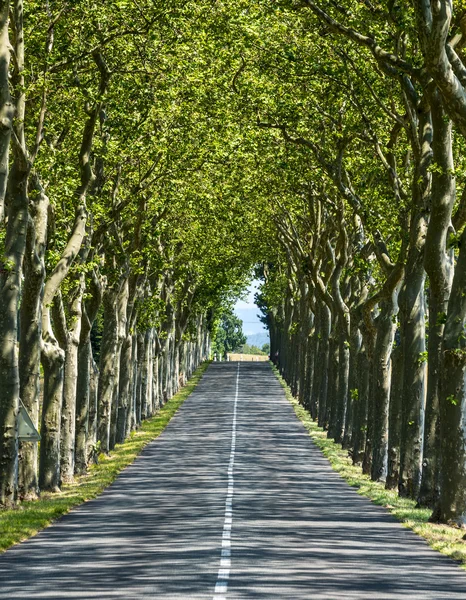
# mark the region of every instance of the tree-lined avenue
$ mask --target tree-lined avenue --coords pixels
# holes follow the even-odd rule
[[[231,569],[226,597],[230,600],[249,599],[402,599],[460,599],[466,596],[466,575],[451,561],[429,549],[425,542],[401,526],[384,510],[361,497],[333,472],[298,420],[268,364],[250,362],[239,365],[231,538]],[[164,431],[104,494],[73,511],[33,538],[9,550],[0,559],[0,588],[3,596],[10,599],[51,598],[158,598],[162,599],[213,598],[219,570],[224,529],[238,363],[213,363],[201,382]]]

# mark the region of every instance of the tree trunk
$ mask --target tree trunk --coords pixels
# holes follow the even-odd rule
[[[402,420],[399,491],[400,495],[412,498],[417,498],[421,481],[424,426],[426,361],[425,360],[425,299],[424,295],[425,275],[423,263],[423,253],[419,252],[413,265],[408,261],[405,280],[403,288],[402,307],[400,315],[403,355]],[[422,232],[425,237],[425,225]]]
[[[104,321],[100,352],[99,369],[98,398],[98,423],[97,438],[100,443],[100,450],[104,453],[108,453],[111,447],[110,438],[110,434],[113,398],[116,378],[116,372],[119,361],[117,354],[118,340],[118,329],[117,298],[119,290],[118,288],[107,288],[103,296]]]
[[[362,464],[364,457],[364,453],[366,446],[368,411],[370,388],[370,381],[371,377],[370,370],[370,364],[364,344],[359,353],[357,364],[358,386],[353,394],[354,412],[355,418],[354,418],[352,435],[353,445],[353,464]]]
[[[329,343],[331,320],[330,310],[326,305],[322,303],[320,316],[321,320],[319,347],[319,360],[318,368],[315,368],[315,372],[318,373],[318,384],[317,389],[319,393],[318,400],[318,425],[325,428],[327,424],[327,406],[328,384],[329,350]]]
[[[392,352],[391,359],[391,374],[390,397],[389,420],[388,453],[388,460],[386,484],[386,489],[398,489],[400,473],[400,456],[401,434],[401,419],[402,391],[403,381],[402,377],[403,363],[403,353],[402,346],[398,345]]]
[[[325,418],[325,423],[328,428],[328,437],[335,439],[336,435],[336,411],[339,388],[339,342],[335,325],[331,337],[329,347],[328,383],[327,410],[327,414]]]
[[[348,380],[347,403],[347,409],[345,422],[343,442],[342,443],[343,447],[348,449],[352,447],[352,440],[354,420],[356,419],[357,403],[358,394],[357,393],[359,384],[358,381],[358,364],[362,343],[362,337],[358,327],[352,326],[350,343],[349,370]]]
[[[16,423],[19,406],[19,371],[17,342],[18,334],[18,314],[21,280],[21,268],[26,239],[27,221],[27,198],[24,191],[16,190],[13,182],[12,187],[12,196],[9,201],[9,216],[6,241],[2,259],[0,278],[0,378],[2,384],[0,388],[0,505],[8,506],[14,503],[16,498],[16,471],[18,454],[17,430]]]
[[[456,377],[461,376],[461,367],[454,367],[455,357],[449,350],[454,350],[459,341],[451,338],[446,329],[446,323],[450,321],[457,307],[454,300],[451,304],[452,275],[453,269],[451,251],[448,247],[448,240],[451,224],[451,216],[456,197],[456,187],[452,146],[452,125],[444,110],[438,92],[432,94],[433,142],[433,162],[437,167],[432,175],[432,207],[425,245],[425,268],[429,277],[431,309],[430,323],[435,323],[429,345],[428,367],[429,375],[428,404],[429,422],[428,426],[430,451],[436,446],[435,433],[435,412],[438,393],[440,447],[441,461],[438,470],[440,476],[441,493],[432,516],[433,520],[462,520],[462,507],[456,505],[456,494],[464,493],[461,489],[462,474],[464,469],[462,454],[461,396],[456,396],[463,384]],[[459,270],[464,248],[461,248],[453,279],[456,283],[456,289],[462,294],[459,276],[463,274]],[[435,473],[438,465],[432,464],[430,483],[424,482],[435,493]],[[451,366],[456,372],[444,371]],[[462,326],[461,317],[455,327]],[[442,345],[438,342],[443,330]],[[449,332],[454,329],[450,325]]]
[[[310,377],[309,386],[309,410],[313,420],[317,420],[318,416],[319,399],[318,394],[318,374],[320,370],[319,359],[320,361],[320,325],[316,322],[315,328],[310,343],[310,368],[309,379]]]
[[[141,367],[141,419],[145,419],[152,415],[152,376],[153,372],[152,357],[152,329],[147,329],[144,336],[143,347],[143,353]]]
[[[78,375],[76,391],[76,430],[75,453],[75,474],[81,474],[86,471],[88,463],[88,430],[90,405],[92,346],[89,338],[82,342],[82,333],[78,351]]]
[[[19,373],[20,379],[20,397],[35,426],[39,430],[40,365],[42,295],[45,278],[45,265],[44,260],[47,230],[47,217],[49,202],[41,187],[38,184],[30,195],[31,211],[31,221],[28,229],[27,244],[24,262],[24,280],[20,313]],[[18,486],[18,495],[21,500],[32,500],[37,498],[39,492],[38,481],[38,444],[34,442],[20,442],[19,455]]]
[[[130,381],[132,373],[132,335],[128,334],[124,340],[122,345],[120,357],[119,386],[117,423],[116,436],[116,443],[123,443],[126,437],[127,429],[127,422],[130,417],[129,413],[130,409]]]
[[[99,370],[92,354],[92,344],[91,349],[90,366],[91,370],[90,377],[89,402],[89,407],[88,426],[86,444],[87,451],[86,455],[88,464],[92,462],[96,463],[98,458],[97,426],[98,408],[98,394]]]
[[[135,391],[135,427],[139,427],[143,417],[143,404],[147,405],[147,374],[144,380],[144,376],[146,372],[147,354],[147,350],[145,346],[146,336],[138,333],[137,340],[137,354],[138,358],[137,367],[137,371],[135,379],[136,390]]]
[[[64,370],[63,401],[61,415],[61,444],[60,448],[61,456],[61,482],[73,482],[75,466],[76,410],[76,401],[78,370],[78,352],[81,332],[82,316],[82,302],[84,291],[84,275],[80,275],[77,288],[72,295],[72,302],[69,310],[71,329],[67,328],[66,333],[66,344]]]
[[[44,388],[41,427],[40,462],[39,467],[39,487],[45,491],[59,491],[60,475],[60,434],[61,412],[63,393],[63,386],[65,353],[59,346],[55,338],[45,339],[43,344],[42,361],[44,373]]]
[[[466,338],[464,333],[466,326],[466,230],[464,230],[460,242],[460,250],[455,270],[448,307],[443,340],[443,357],[440,384],[440,434],[441,444],[440,493],[438,511],[438,517],[441,522],[452,521],[461,526],[466,527]]]
[[[9,171],[9,164],[10,142],[15,111],[10,94],[10,56],[11,46],[9,38],[9,20],[10,2],[2,0],[0,2],[0,227],[4,228],[5,214],[5,201]]]
[[[447,314],[447,303],[443,302],[438,307],[438,300],[431,286],[429,300],[429,326],[428,349],[428,366],[426,412],[424,439],[422,477],[418,501],[420,505],[434,508],[439,496],[439,490],[438,469],[440,453],[439,424],[439,390],[440,372],[442,360],[442,342],[445,323],[443,316]]]
[[[395,326],[394,320],[398,311],[397,299],[399,287],[392,294],[391,298],[380,303],[381,310],[377,320],[377,334],[374,359],[375,366],[374,373],[374,401],[373,424],[372,451],[371,479],[377,481],[385,481],[387,470],[388,428],[388,420],[390,393],[390,379],[391,371],[390,358],[394,340]]]
[[[375,391],[376,369],[375,365],[376,355],[375,349],[376,341],[376,333],[366,331],[362,335],[366,334],[364,341],[366,349],[366,354],[368,370],[367,405],[367,418],[365,432],[365,442],[362,461],[362,468],[363,474],[371,475],[374,435]]]
[[[339,333],[339,364],[338,387],[336,406],[335,425],[335,441],[342,444],[345,428],[345,422],[347,411],[348,400],[349,382],[350,350],[350,343],[346,336],[345,331],[341,330]]]

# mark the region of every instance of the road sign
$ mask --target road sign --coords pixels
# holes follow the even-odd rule
[[[39,433],[35,427],[26,409],[20,400],[20,405],[18,417],[18,437],[19,441],[40,441],[41,438]]]

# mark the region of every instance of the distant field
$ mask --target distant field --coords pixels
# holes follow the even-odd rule
[[[269,357],[266,355],[257,355],[245,354],[233,353],[227,355],[230,361],[268,361]]]

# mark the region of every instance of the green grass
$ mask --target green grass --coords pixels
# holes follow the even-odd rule
[[[466,541],[462,539],[465,531],[459,528],[446,525],[428,523],[432,510],[423,508],[416,508],[415,501],[405,498],[400,498],[395,490],[386,490],[383,483],[371,481],[369,476],[363,474],[360,467],[354,466],[351,459],[341,445],[328,438],[326,432],[313,421],[309,412],[300,405],[297,399],[293,397],[289,388],[274,366],[274,372],[285,390],[286,396],[292,405],[297,416],[301,421],[312,439],[329,461],[333,469],[341,475],[352,487],[356,488],[358,493],[368,498],[375,504],[385,507],[405,526],[424,538],[432,548],[461,563],[462,567],[466,569]]]
[[[76,478],[75,483],[64,485],[60,493],[42,493],[40,500],[21,503],[17,508],[0,511],[0,551],[4,551],[13,545],[35,535],[39,531],[49,525],[56,519],[78,505],[98,496],[106,487],[112,483],[121,471],[135,460],[145,446],[159,436],[182,404],[192,392],[202,377],[209,364],[204,362],[195,372],[184,388],[165,404],[155,416],[144,421],[139,429],[133,433],[123,444],[117,445],[109,455],[100,455],[98,464],[92,466],[87,474]]]

